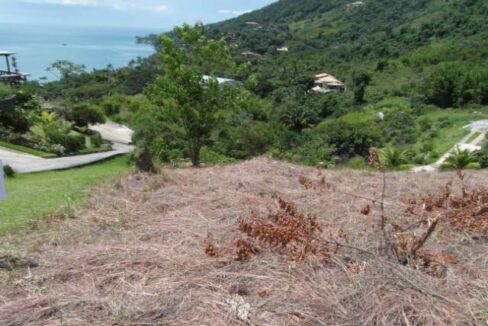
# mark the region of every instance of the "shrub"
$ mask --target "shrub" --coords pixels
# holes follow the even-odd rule
[[[379,151],[379,155],[380,161],[383,166],[388,169],[394,169],[399,168],[402,164],[406,162],[406,152],[393,147],[389,147]]]
[[[109,93],[111,88],[110,85],[99,83],[90,83],[71,89],[69,93],[72,97],[82,99],[100,98]]]
[[[155,173],[157,170],[155,166],[154,165],[151,153],[146,143],[143,143],[138,145],[135,151],[134,156],[135,165],[138,170],[142,172]]]
[[[480,167],[481,168],[488,168],[488,142],[486,139],[485,142],[482,147],[480,151],[476,154],[477,158],[478,163],[479,161]]]
[[[3,168],[4,175],[9,178],[11,178],[15,177],[15,171],[11,166],[7,164],[8,165],[4,165]]]
[[[361,156],[355,156],[349,160],[346,165],[347,168],[359,170],[366,169],[368,168],[368,165],[364,158]]]
[[[85,103],[79,104],[72,107],[66,114],[67,120],[74,122],[76,126],[82,127],[86,127],[90,124],[103,123],[105,122],[105,117],[100,109],[94,106],[91,106]]]
[[[4,84],[0,84],[0,100],[11,95],[13,95],[14,91],[13,90],[10,86]]]
[[[201,153],[201,158],[202,162],[209,164],[226,163],[231,163],[235,161],[234,159],[216,152],[206,147],[203,147]]]
[[[63,144],[66,149],[67,153],[74,153],[84,148],[85,142],[85,136],[77,132],[72,131],[67,135]]]
[[[104,142],[100,133],[96,132],[98,133],[93,134],[90,138],[92,146],[92,147],[97,148],[101,147]]]
[[[29,122],[24,111],[17,106],[17,100],[14,98],[9,98],[4,100],[0,100],[0,126],[9,129],[13,130],[15,132],[26,132],[29,128]]]
[[[476,160],[476,156],[468,150],[461,150],[460,148],[456,148],[449,156],[441,167],[443,169],[454,169],[458,170],[467,169],[479,169],[480,165]]]

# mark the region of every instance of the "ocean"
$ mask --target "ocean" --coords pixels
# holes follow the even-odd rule
[[[86,65],[87,71],[104,68],[110,64],[117,68],[125,66],[133,59],[140,57],[146,57],[154,53],[153,47],[136,43],[136,36],[145,36],[151,33],[157,33],[162,32],[145,29],[133,29],[100,27],[46,26],[35,26],[0,23],[0,51],[16,52],[18,70],[31,74],[29,80],[38,80],[44,76],[48,80],[55,80],[60,77],[55,73],[46,71],[47,67],[56,60],[67,60],[79,64]],[[6,64],[0,59],[0,70],[4,70]]]

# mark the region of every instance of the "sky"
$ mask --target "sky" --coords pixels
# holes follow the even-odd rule
[[[102,26],[135,28],[135,27],[167,30],[184,22],[193,23],[200,21],[204,23],[210,23],[232,18],[243,13],[266,6],[277,0],[0,0],[0,23],[40,25]]]

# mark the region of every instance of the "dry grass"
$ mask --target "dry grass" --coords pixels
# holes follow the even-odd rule
[[[38,262],[38,268],[19,268],[12,271],[0,270],[0,325],[336,325],[486,325],[488,318],[488,244],[485,235],[472,236],[442,223],[428,241],[426,249],[459,257],[457,264],[447,264],[443,278],[436,278],[414,268],[396,264],[375,254],[380,237],[374,212],[368,197],[380,198],[382,182],[379,174],[356,171],[324,171],[323,184],[332,185],[324,192],[307,190],[297,181],[300,176],[317,180],[317,170],[261,158],[235,165],[169,171],[164,179],[160,176],[133,175],[97,189],[88,203],[75,211],[71,219],[52,219],[24,232],[0,239],[4,256],[29,258]],[[348,246],[326,260],[314,255],[308,256],[301,262],[273,250],[264,250],[243,263],[231,257],[207,254],[230,245],[240,234],[238,223],[252,212],[258,216],[267,216],[276,210],[278,197],[293,202],[302,212],[316,216],[323,229],[320,235],[324,240],[341,238]],[[399,223],[407,223],[412,217],[405,213],[404,199],[415,196],[419,200],[456,177],[453,173],[426,174],[397,173],[388,175],[386,215]],[[488,172],[473,172],[464,179],[467,186],[482,186],[488,179]],[[366,199],[352,198],[346,192],[363,195]]]

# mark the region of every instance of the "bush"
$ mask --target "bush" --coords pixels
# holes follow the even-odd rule
[[[76,132],[70,132],[66,137],[64,143],[62,143],[68,153],[74,153],[84,148],[85,144],[85,139],[84,135],[81,134]]]
[[[101,147],[104,142],[102,137],[100,133],[96,132],[98,133],[93,134],[90,138],[92,147],[94,148],[98,148]]]
[[[457,170],[468,169],[480,169],[480,164],[475,160],[477,160],[476,156],[468,150],[464,150],[456,148],[449,156],[441,167],[441,169],[446,170],[453,169]]]
[[[90,124],[103,123],[105,122],[105,117],[101,110],[95,106],[91,106],[85,103],[73,106],[67,113],[66,111],[66,116],[67,120],[74,122],[76,126],[82,127],[86,127]]]
[[[368,168],[369,166],[364,158],[360,156],[355,156],[349,160],[346,165],[347,168],[358,170],[363,170]]]
[[[16,98],[12,97],[4,100],[0,100],[0,126],[9,129],[13,130],[15,132],[24,132],[28,130],[30,126],[28,120],[24,111],[18,107],[18,103]]]
[[[85,99],[100,98],[109,93],[111,89],[110,85],[99,83],[90,83],[71,89],[69,93],[71,97],[81,99]]]
[[[233,158],[223,155],[212,150],[206,147],[203,147],[201,153],[201,160],[203,163],[212,164],[227,163],[231,163],[235,161]]]
[[[398,168],[407,161],[406,156],[407,156],[406,152],[393,147],[387,147],[387,148],[380,150],[379,153],[380,162],[385,168],[393,170]]]
[[[14,93],[13,89],[9,86],[4,84],[0,84],[0,100],[4,98],[14,94]]]
[[[476,155],[477,160],[480,166],[480,168],[484,168],[482,169],[488,168],[488,141],[485,140],[485,142],[483,146],[479,152]]]
[[[11,178],[15,177],[15,171],[9,164],[3,166],[3,172],[6,177]]]
[[[141,143],[143,144],[138,145],[135,151],[134,156],[135,165],[138,170],[142,172],[154,173],[158,171],[154,165],[151,153],[146,143]]]

